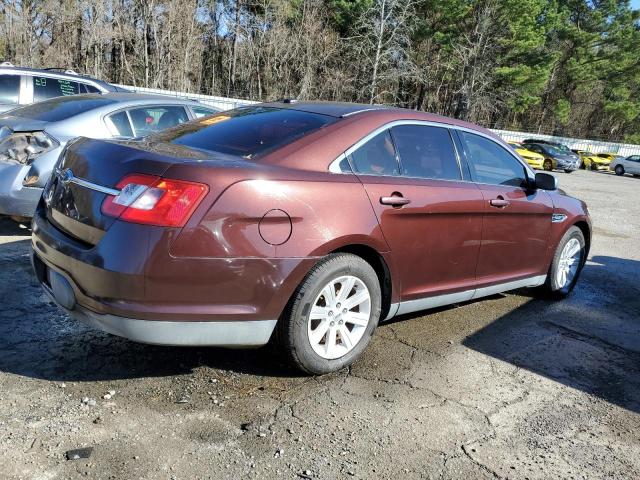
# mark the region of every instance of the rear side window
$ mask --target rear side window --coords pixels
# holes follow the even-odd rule
[[[356,173],[374,175],[389,175],[394,176],[399,175],[399,167],[393,141],[389,131],[385,130],[374,137],[349,155],[349,160],[353,168]]]
[[[117,136],[126,137],[130,138],[134,136],[132,128],[126,111],[122,111],[113,114],[107,117],[107,125],[113,136]]]
[[[34,102],[38,102],[52,98],[62,96],[75,95],[80,93],[79,84],[77,82],[66,80],[36,76],[32,78],[33,86]]]
[[[257,106],[240,108],[197,120],[160,134],[156,138],[161,141],[165,141],[198,149],[252,158],[287,144],[301,137],[317,130],[335,121],[336,117],[290,109]]]
[[[81,93],[101,93],[101,91],[99,89],[92,85],[86,84],[80,84],[81,86]]]
[[[21,77],[18,75],[0,75],[0,103],[5,104],[17,104],[19,100],[20,82]]]
[[[525,167],[505,149],[495,142],[485,137],[461,131],[461,135],[469,157],[471,170],[475,173],[475,179],[477,182],[496,185],[503,185],[521,187],[526,184]]]
[[[134,108],[129,110],[129,114],[136,136],[141,137],[187,122],[189,120],[185,109],[180,106],[147,106],[149,107]]]
[[[392,128],[392,133],[398,153],[402,170],[402,175],[421,178],[451,180],[461,180],[461,174],[453,144],[449,131],[445,128],[429,126],[413,125],[403,125]]]

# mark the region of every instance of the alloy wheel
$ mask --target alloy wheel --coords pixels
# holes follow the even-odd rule
[[[561,253],[556,274],[556,282],[559,288],[563,288],[570,285],[577,273],[581,258],[581,245],[578,239],[572,237],[565,245]]]
[[[371,318],[371,294],[363,281],[354,276],[346,275],[333,279],[323,287],[314,302],[309,314],[307,331],[309,342],[316,354],[325,359],[337,359],[349,353],[362,339]]]

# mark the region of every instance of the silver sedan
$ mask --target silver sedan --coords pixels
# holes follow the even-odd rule
[[[80,136],[95,138],[138,138],[204,116],[215,113],[220,110],[194,101],[163,96],[126,93],[109,93],[105,94],[89,94],[60,97],[16,109],[0,115],[0,214],[15,217],[32,217],[43,189],[62,150],[69,141]]]

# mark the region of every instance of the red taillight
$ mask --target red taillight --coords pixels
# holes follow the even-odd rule
[[[103,214],[131,222],[163,226],[181,227],[185,224],[208,191],[208,187],[203,184],[179,180],[175,180],[140,174],[133,174],[127,176],[117,184],[120,194],[116,196],[109,195],[103,202],[101,209]]]

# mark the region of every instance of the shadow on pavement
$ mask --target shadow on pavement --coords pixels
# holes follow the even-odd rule
[[[0,371],[35,378],[59,381],[85,381],[167,376],[191,373],[197,367],[204,366],[256,375],[287,377],[300,376],[297,372],[284,365],[268,347],[255,350],[231,350],[227,349],[163,347],[139,344],[91,329],[63,314],[46,296],[32,273],[29,257],[30,239],[23,239],[0,244],[0,366]],[[0,235],[10,236],[5,225],[0,225]]]
[[[564,302],[552,302],[533,298],[520,307],[468,336],[463,343],[467,347],[596,396],[627,409],[640,413],[640,289],[629,280],[640,277],[640,262],[598,255],[590,261],[574,294]],[[294,377],[300,375],[281,363],[271,349],[245,350],[159,347],[139,344],[93,330],[67,317],[46,297],[32,274],[29,259],[29,238],[0,243],[0,371],[40,379],[63,381],[85,381],[167,376],[186,374],[201,366],[269,377]],[[10,234],[12,226],[2,225],[0,236]]]
[[[627,275],[640,279],[640,262],[604,256],[595,256],[585,268],[580,282],[570,298],[561,302],[538,301],[533,294],[531,300],[466,338],[463,344],[469,348],[593,395],[634,412],[640,412],[640,290],[624,281]],[[521,292],[526,295],[533,292]]]

